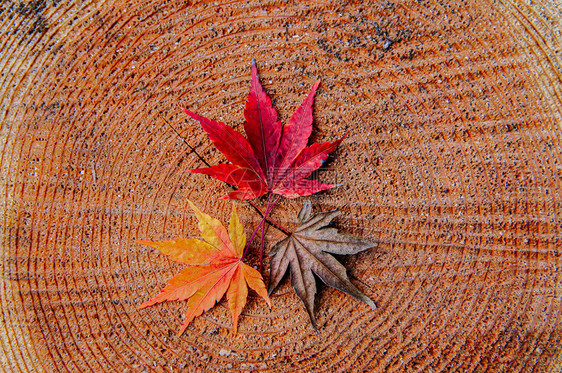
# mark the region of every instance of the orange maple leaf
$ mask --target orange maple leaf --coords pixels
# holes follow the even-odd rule
[[[203,240],[180,238],[174,240],[157,242],[151,241],[137,241],[141,243],[156,248],[173,260],[190,265],[169,280],[168,284],[157,296],[139,305],[140,309],[165,301],[180,300],[188,300],[188,307],[185,318],[178,335],[182,334],[190,323],[220,300],[226,292],[229,307],[232,314],[234,330],[237,330],[238,319],[247,300],[248,286],[254,290],[271,305],[261,274],[256,270],[243,262],[242,258],[246,243],[246,238],[234,204],[228,232],[221,222],[200,211],[194,204],[188,201],[199,221],[199,227]]]

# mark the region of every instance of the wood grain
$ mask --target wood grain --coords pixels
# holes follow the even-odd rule
[[[562,79],[561,6],[555,2],[469,0],[461,4],[454,0],[348,2],[344,1],[69,1],[4,1],[0,5],[0,171],[0,252],[1,284],[0,368],[2,372],[250,371],[281,372],[559,372],[561,368],[561,169]],[[228,219],[230,203],[214,201],[227,191],[223,183],[184,171],[203,165],[167,124],[166,119],[213,165],[224,161],[198,126],[180,111],[181,106],[241,129],[251,58],[258,60],[260,78],[285,122],[317,78],[322,80],[315,105],[314,141],[333,140],[349,129],[350,134],[320,175],[323,181],[343,183],[341,187],[311,199],[316,212],[340,207],[337,229],[377,241],[380,247],[344,261],[355,284],[378,304],[377,312],[333,289],[321,288],[316,305],[320,336],[310,327],[304,307],[286,282],[273,296],[273,308],[265,308],[254,293],[241,317],[238,334],[233,334],[230,315],[224,302],[197,319],[180,339],[176,335],[185,305],[174,302],[139,311],[135,308],[157,291],[180,267],[135,241],[198,235],[187,198],[224,221]],[[273,216],[290,227],[303,200],[280,203]],[[258,216],[245,204],[238,208],[248,227],[257,225]],[[283,235],[270,228],[265,236],[270,244]]]

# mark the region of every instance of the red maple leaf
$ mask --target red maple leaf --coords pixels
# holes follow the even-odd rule
[[[251,69],[252,78],[249,93],[244,112],[245,120],[244,127],[247,138],[223,123],[203,117],[183,108],[184,112],[199,122],[219,151],[225,155],[230,164],[220,164],[212,167],[189,170],[190,172],[207,174],[229,184],[237,186],[238,189],[223,197],[244,200],[253,199],[269,192],[289,198],[310,195],[320,191],[332,188],[337,185],[324,183],[306,178],[321,166],[328,156],[347,135],[333,142],[318,143],[306,146],[312,131],[312,107],[315,93],[321,81],[316,82],[306,98],[283,127],[277,117],[277,113],[270,100],[260,83],[255,62],[253,59]]]

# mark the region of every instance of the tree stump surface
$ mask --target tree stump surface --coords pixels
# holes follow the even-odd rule
[[[1,54],[0,203],[1,300],[0,363],[1,372],[215,372],[561,372],[561,338],[562,123],[561,6],[556,2],[454,0],[346,2],[236,1],[35,1],[4,1],[0,5]],[[176,337],[186,304],[176,301],[137,311],[137,306],[157,293],[181,266],[136,241],[199,236],[187,199],[223,221],[229,220],[230,202],[216,200],[229,190],[223,183],[184,171],[204,165],[165,121],[169,122],[211,165],[226,162],[197,124],[180,111],[182,106],[242,130],[243,107],[249,87],[251,57],[257,60],[261,79],[284,123],[317,79],[323,79],[314,106],[313,142],[333,140],[349,129],[350,134],[318,176],[324,181],[343,183],[339,188],[309,198],[316,212],[341,208],[336,228],[380,243],[375,249],[342,260],[356,285],[378,304],[377,311],[333,289],[321,286],[315,303],[320,335],[314,333],[303,306],[286,280],[273,295],[271,309],[253,293],[242,315],[238,334],[233,334],[231,316],[224,301],[194,321],[183,336]],[[273,217],[291,227],[304,198],[282,202]],[[257,224],[258,216],[246,203],[237,204],[248,233]],[[272,227],[266,233],[267,249],[282,236]]]

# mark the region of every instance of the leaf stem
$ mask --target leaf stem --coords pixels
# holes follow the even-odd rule
[[[183,140],[183,141],[190,149],[207,167],[211,167],[211,165],[197,152],[195,148],[190,145],[184,137],[179,134],[179,133],[169,122],[160,112],[159,114],[169,127],[174,131],[177,136]]]
[[[269,203],[269,201],[270,195],[268,198],[268,206],[260,222],[257,227],[254,231],[251,237],[248,241],[245,249],[242,256],[242,260],[244,258],[249,250],[249,248],[255,236],[263,224],[265,222],[268,215],[273,208],[276,203],[279,199],[278,197],[273,203]]]
[[[265,228],[265,224],[262,224],[262,228],[260,242],[260,262],[259,269],[260,273],[261,273],[263,261],[263,248],[264,240]],[[273,194],[269,193],[268,194],[268,195],[266,211],[270,210],[271,196]]]
[[[288,236],[292,235],[291,234],[288,230],[279,223],[270,217],[267,217],[266,222],[271,226],[272,226]],[[252,202],[252,201],[248,200],[245,202],[248,202],[262,217],[265,216],[265,212],[263,211],[256,205]]]

